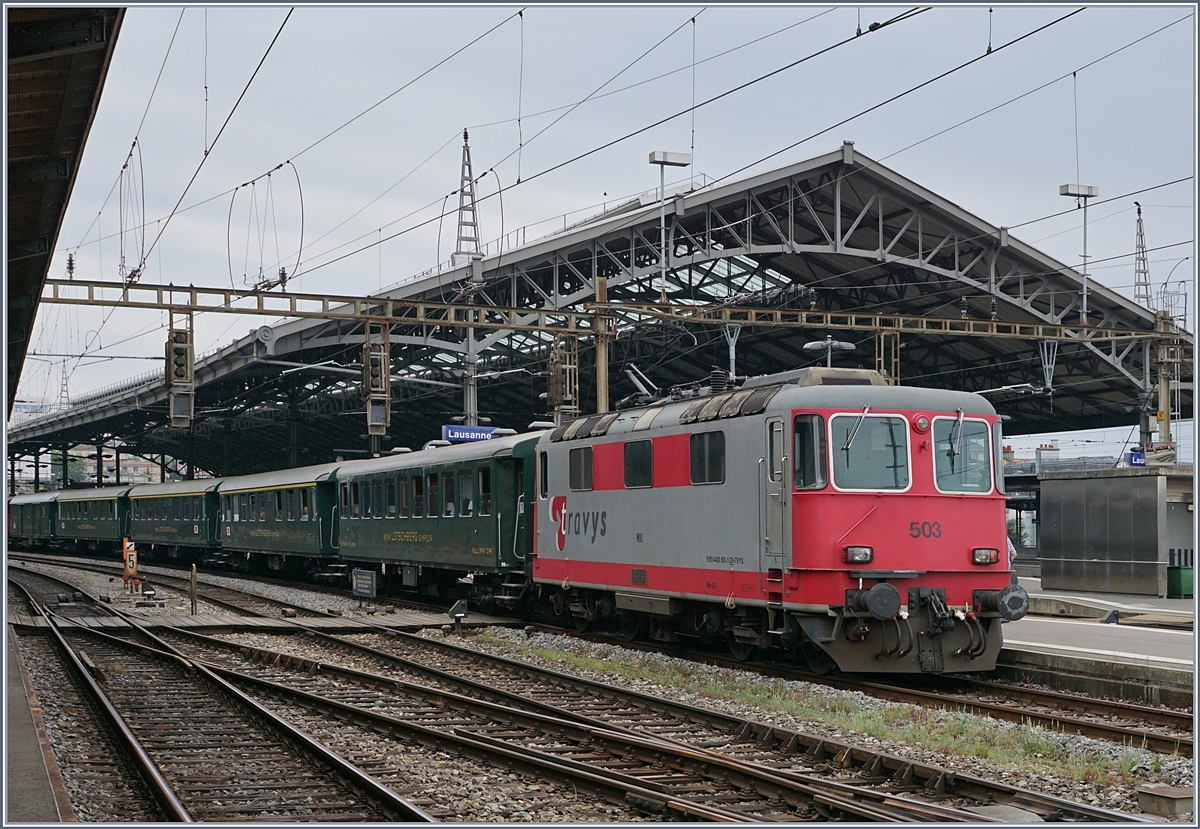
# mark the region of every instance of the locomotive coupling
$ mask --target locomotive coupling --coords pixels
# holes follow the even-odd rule
[[[846,604],[852,610],[858,612],[869,612],[874,618],[885,621],[895,619],[901,608],[901,596],[896,587],[889,583],[878,583],[868,590],[846,590]]]
[[[1029,610],[1029,598],[1025,589],[1018,585],[1010,584],[997,591],[987,591],[977,590],[974,594],[974,604],[978,610],[986,612],[998,612],[1001,617],[1008,621],[1015,621],[1024,617]]]

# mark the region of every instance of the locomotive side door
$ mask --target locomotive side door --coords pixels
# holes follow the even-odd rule
[[[765,420],[765,454],[763,468],[762,508],[760,512],[762,527],[760,546],[760,573],[768,574],[772,570],[782,572],[786,542],[786,527],[785,514],[787,501],[786,464],[787,458],[785,425],[782,418],[772,417]],[[763,581],[763,590],[776,592],[780,589],[779,585],[768,585],[768,581]]]

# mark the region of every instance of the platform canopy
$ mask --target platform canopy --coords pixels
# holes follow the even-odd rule
[[[40,297],[90,127],[95,116],[125,10],[121,8],[69,8],[65,6],[22,8],[6,6],[7,32],[7,153],[6,202],[8,247],[6,269],[7,313],[7,412],[11,413]]]
[[[660,282],[659,205],[653,195],[628,202],[544,238],[486,250],[482,257],[421,274],[384,293],[394,299],[528,309],[507,329],[474,330],[472,343],[464,328],[391,319],[392,419],[381,449],[422,445],[463,412],[463,357],[477,356],[479,412],[495,426],[521,429],[547,416],[545,372],[556,334],[530,328],[549,311],[586,311],[595,298],[597,276],[606,278],[612,331],[609,374],[614,402],[637,391],[625,370],[635,366],[663,391],[729,367],[729,339],[736,334],[737,375],[777,372],[825,362],[826,354],[803,347],[828,336],[856,347],[834,352],[833,365],[884,369],[903,384],[987,392],[1012,434],[1130,425],[1156,407],[1159,322],[1153,312],[1094,282],[1088,283],[1089,331],[1078,328],[1083,279],[1071,268],[845,145],[830,153],[740,180],[667,195],[668,257],[665,286]],[[22,424],[10,433],[10,453],[118,438],[140,453],[167,453],[217,474],[254,472],[365,455],[369,446],[360,377],[364,332],[362,320],[293,319],[255,332],[197,362],[195,425],[191,433],[167,429],[167,390],[160,372],[75,400],[72,408]],[[586,321],[578,331],[580,410],[596,411],[595,341]],[[809,312],[788,315],[789,324],[732,326],[687,318],[697,308],[734,322],[746,307]],[[1185,375],[1190,381],[1192,336],[1170,328]],[[1183,417],[1191,417],[1191,387],[1183,395]],[[1022,393],[1049,385],[1053,393]]]

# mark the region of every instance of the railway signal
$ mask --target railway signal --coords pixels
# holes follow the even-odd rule
[[[189,429],[192,425],[194,392],[194,349],[190,315],[184,317],[186,327],[176,327],[172,318],[166,345],[166,380],[168,388],[168,408],[170,419],[170,427],[176,429]]]

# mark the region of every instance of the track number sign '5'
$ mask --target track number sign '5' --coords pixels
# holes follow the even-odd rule
[[[940,538],[942,534],[942,529],[939,522],[926,522],[911,521],[909,527],[909,535],[913,538]]]

